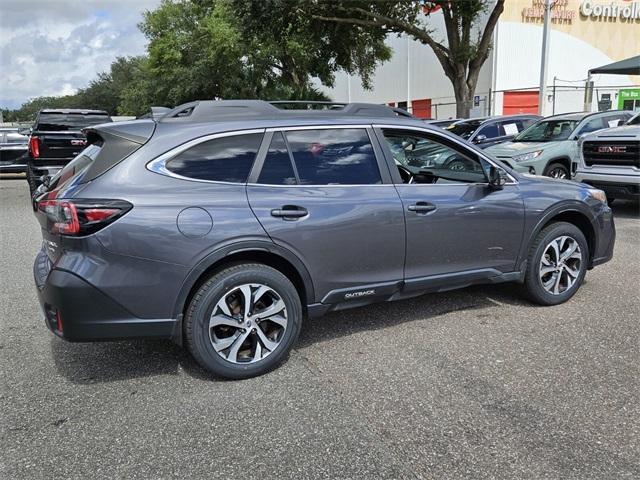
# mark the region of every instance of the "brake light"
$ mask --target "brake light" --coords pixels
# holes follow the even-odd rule
[[[32,157],[34,158],[38,158],[40,157],[39,146],[39,137],[35,137],[31,136],[29,140],[29,151]]]
[[[50,233],[71,236],[81,236],[96,232],[128,212],[133,207],[130,203],[120,200],[87,200],[75,199],[71,200],[51,199],[43,199],[37,202],[37,210],[46,217],[47,228]]]

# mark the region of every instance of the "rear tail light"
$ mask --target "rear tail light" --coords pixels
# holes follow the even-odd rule
[[[39,137],[35,137],[31,136],[29,140],[29,149],[30,155],[34,158],[38,158],[40,157],[39,144]]]
[[[121,200],[89,200],[75,199],[71,200],[51,199],[43,199],[37,202],[38,212],[46,216],[47,222],[47,227],[50,233],[71,236],[82,236],[96,232],[128,212],[132,207],[131,203]]]
[[[60,311],[54,307],[49,304],[45,304],[44,308],[46,321],[50,330],[59,335],[63,335],[63,328],[62,317]]]

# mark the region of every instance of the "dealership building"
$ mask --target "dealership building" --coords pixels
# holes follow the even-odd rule
[[[545,115],[584,110],[586,84],[589,70],[640,54],[640,0],[556,0],[551,11],[551,26],[546,97],[541,109]],[[544,0],[507,0],[494,34],[493,48],[479,75],[471,116],[482,116],[491,114],[537,113],[539,109],[539,85],[544,8]],[[378,67],[374,76],[371,90],[364,90],[358,77],[339,73],[333,88],[321,88],[335,101],[384,103],[405,108],[421,118],[450,118],[455,116],[455,100],[452,87],[430,47],[405,37],[389,36],[388,43],[394,51],[392,59]],[[620,109],[640,110],[640,76],[595,74],[590,78],[593,83],[591,109]],[[433,37],[439,41],[446,37],[442,12],[430,13],[429,26],[434,29]]]

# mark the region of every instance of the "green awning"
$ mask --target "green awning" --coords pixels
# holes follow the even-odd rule
[[[640,55],[633,57],[589,70],[589,73],[594,74],[596,73],[607,74],[640,75]]]

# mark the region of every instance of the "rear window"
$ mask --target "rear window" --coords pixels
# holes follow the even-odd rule
[[[449,131],[465,139],[469,139],[479,126],[483,122],[479,121],[468,121],[464,122],[458,122],[451,125],[446,128]]]
[[[77,183],[81,183],[81,176],[92,164],[96,159],[102,148],[102,142],[98,142],[88,146],[77,156],[56,174],[50,181],[49,191],[56,188],[61,188],[71,184],[72,179]]]
[[[203,142],[180,153],[165,164],[167,170],[181,176],[194,179],[213,181],[220,181],[238,183],[245,183],[254,162],[263,137],[263,133],[230,136],[218,138]]]
[[[37,122],[35,129],[41,131],[56,131],[77,130],[94,125],[111,122],[111,117],[105,114],[61,113],[40,113]]]

